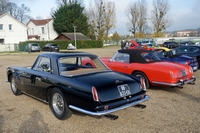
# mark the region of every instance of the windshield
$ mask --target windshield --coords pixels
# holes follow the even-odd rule
[[[92,57],[84,56],[82,57],[68,57],[60,58],[58,61],[58,63],[60,75],[67,76],[72,76],[85,74],[104,71],[110,70],[96,57]]]
[[[160,61],[161,59],[152,52],[142,52],[141,54],[147,62]]]

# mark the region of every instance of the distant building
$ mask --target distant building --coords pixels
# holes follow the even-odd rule
[[[7,43],[11,44],[18,43],[24,41],[28,40],[27,39],[27,31],[28,27],[10,15],[11,14],[6,13],[2,13],[4,14],[0,14],[0,44],[9,44]]]
[[[45,19],[39,20],[29,19],[31,20],[27,23],[27,27],[29,27],[28,34],[28,40],[54,40],[58,35],[56,31],[54,30],[53,25],[53,18],[49,18],[51,19]]]
[[[18,47],[15,47],[15,44],[19,44],[19,42],[22,42],[27,40],[27,33],[28,27],[10,15],[11,14],[5,13],[1,14],[0,12],[0,51],[13,51]]]
[[[197,30],[180,30],[182,31],[177,31],[177,36],[180,37],[198,37],[199,35],[199,31]]]
[[[77,32],[76,34],[72,33],[62,33],[53,40],[75,40],[75,36],[76,38],[76,40],[92,40],[90,38],[81,33]]]

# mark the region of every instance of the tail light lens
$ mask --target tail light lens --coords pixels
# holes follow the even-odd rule
[[[145,90],[146,90],[146,87],[145,80],[142,76],[140,79],[142,89]]]
[[[99,99],[97,91],[95,87],[93,85],[92,89],[92,93],[94,101],[99,101]]]

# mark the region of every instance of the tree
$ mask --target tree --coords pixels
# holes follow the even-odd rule
[[[56,0],[56,2],[58,5],[58,7],[65,6],[66,5],[70,5],[78,3],[82,3],[82,0]]]
[[[147,22],[147,4],[146,0],[137,0],[139,1],[131,2],[128,6],[126,11],[126,15],[128,20],[127,26],[128,30],[134,34],[135,35],[137,31],[139,32],[139,36],[143,34],[147,31],[148,27]]]
[[[153,9],[151,15],[151,23],[152,23],[155,35],[156,36],[158,37],[159,35],[159,33],[161,33],[165,31],[167,27],[168,27],[172,24],[172,20],[167,14],[170,8],[170,6],[168,0],[154,0],[153,3]]]
[[[89,27],[86,15],[83,14],[84,7],[77,3],[70,5],[65,5],[60,7],[58,10],[54,11],[54,12],[52,16],[54,19],[53,25],[56,32],[59,34],[63,32],[74,32],[74,26],[76,26],[76,31],[79,32],[84,33],[82,34],[88,35],[89,30]]]
[[[29,13],[31,12],[30,8],[26,6],[23,4],[22,3],[21,7],[19,7],[14,3],[8,1],[10,0],[0,0],[0,13],[8,13],[16,19],[25,24],[27,23],[30,18],[30,17]]]
[[[98,40],[102,40],[104,35],[107,36],[108,36],[109,31],[113,28],[114,28],[116,23],[115,6],[114,2],[104,2],[104,0],[95,0],[93,6],[93,3],[90,3],[89,10],[88,8],[87,15],[89,19],[88,23],[90,24],[90,33],[96,35],[98,39]]]
[[[26,6],[23,4],[22,3],[21,7],[17,8],[16,13],[14,17],[20,21],[21,22],[25,24],[28,22],[31,17],[30,17],[29,13],[31,12],[30,8]]]

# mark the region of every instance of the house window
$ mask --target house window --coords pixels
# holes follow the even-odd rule
[[[0,24],[0,30],[3,30],[3,24]]]
[[[12,24],[9,24],[9,30],[12,30]]]
[[[0,39],[0,44],[4,44],[4,39]]]
[[[41,27],[42,33],[43,35],[45,32],[45,31],[44,27]]]
[[[34,28],[32,28],[32,35],[34,35]]]

